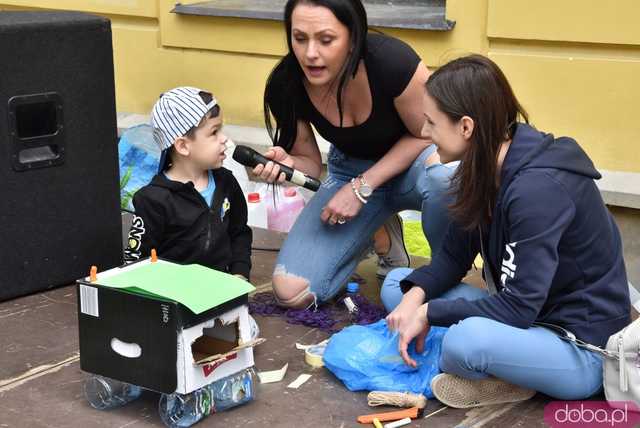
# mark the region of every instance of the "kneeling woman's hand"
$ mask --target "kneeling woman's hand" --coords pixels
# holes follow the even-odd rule
[[[360,202],[353,191],[351,183],[347,183],[334,195],[323,209],[321,213],[321,220],[326,223],[333,224],[342,224],[354,218],[363,207],[363,203]]]

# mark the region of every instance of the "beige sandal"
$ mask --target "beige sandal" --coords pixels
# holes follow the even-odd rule
[[[431,388],[434,395],[438,400],[449,407],[458,408],[469,408],[504,403],[523,401],[531,398],[536,394],[535,390],[526,389],[503,381],[494,377],[480,380],[470,380],[454,375],[445,373],[441,373],[434,377],[431,382]]]

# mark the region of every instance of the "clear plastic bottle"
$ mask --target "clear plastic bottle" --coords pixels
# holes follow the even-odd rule
[[[226,410],[253,400],[256,395],[255,387],[256,385],[254,368],[249,368],[214,382],[188,394],[162,394],[159,404],[160,417],[166,426],[172,428],[181,428],[190,427],[210,414]]]
[[[354,319],[358,310],[357,301],[356,297],[359,292],[359,284],[356,282],[348,282],[346,289],[346,293],[343,301],[349,312]]]
[[[138,398],[142,392],[142,388],[138,386],[106,377],[95,375],[91,375],[84,383],[84,394],[86,399],[93,408],[100,410],[104,410],[122,406]]]
[[[213,395],[215,412],[219,412],[232,408],[250,401],[255,398],[255,373],[252,367],[236,374],[212,383],[209,388]]]
[[[233,175],[236,179],[242,190],[246,194],[250,186],[250,182],[248,174],[245,166],[239,163],[233,159],[232,155],[237,145],[229,138],[226,144],[226,149],[225,151],[226,157],[223,161],[222,166],[227,169],[231,171]]]

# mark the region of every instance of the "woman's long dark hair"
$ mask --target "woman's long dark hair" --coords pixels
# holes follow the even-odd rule
[[[285,7],[284,20],[289,53],[282,58],[269,75],[264,92],[264,117],[265,125],[274,144],[282,147],[288,151],[292,148],[297,136],[297,123],[299,116],[299,99],[305,89],[303,84],[304,74],[293,52],[291,36],[292,30],[292,12],[298,4],[309,4],[328,8],[342,24],[348,28],[350,36],[350,52],[338,76],[337,103],[340,119],[340,123],[342,127],[343,109],[342,92],[349,76],[355,77],[360,59],[364,57],[366,50],[366,39],[368,28],[366,12],[360,0],[288,0]],[[275,120],[275,130],[271,120],[271,114]]]
[[[528,115],[516,98],[508,81],[497,65],[489,59],[480,55],[470,55],[452,61],[435,71],[429,78],[426,85],[428,95],[434,99],[439,109],[447,115],[451,121],[458,122],[464,115],[474,120],[474,127],[469,147],[452,179],[455,201],[450,207],[453,216],[465,229],[473,229],[480,225],[489,224],[491,212],[496,201],[498,189],[497,174],[497,163],[501,143],[513,138],[519,118],[528,124]]]

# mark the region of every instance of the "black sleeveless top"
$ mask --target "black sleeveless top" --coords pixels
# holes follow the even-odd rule
[[[316,129],[320,135],[347,155],[362,159],[377,160],[387,153],[396,142],[408,132],[394,105],[394,99],[404,91],[414,74],[421,59],[409,45],[395,38],[370,32],[367,37],[367,51],[364,59],[372,100],[372,110],[367,120],[355,126],[347,127],[336,127],[321,115],[311,102],[306,91],[303,91],[300,101],[300,119],[309,121]]]

